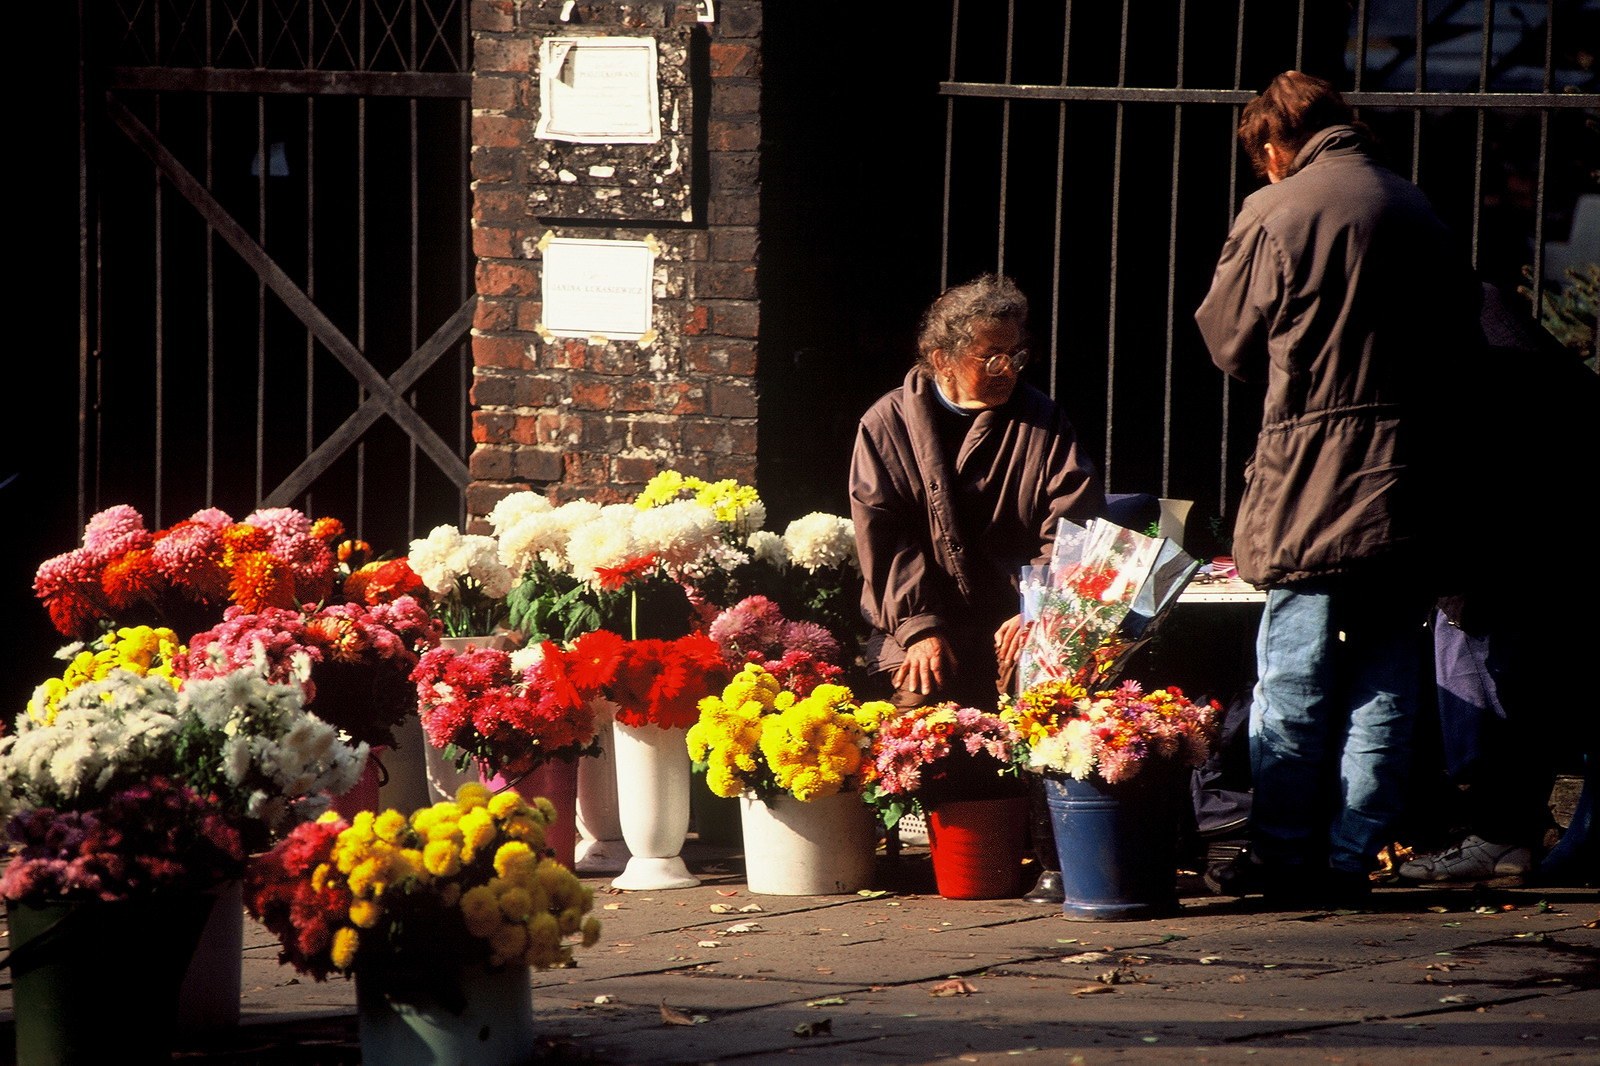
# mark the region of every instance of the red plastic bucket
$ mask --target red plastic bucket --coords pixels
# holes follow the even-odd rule
[[[992,899],[1016,897],[1020,895],[1029,807],[1027,796],[940,802],[928,815],[929,846],[938,894],[948,899]]]
[[[362,775],[350,790],[332,799],[331,807],[347,820],[352,820],[359,811],[381,811],[380,798],[380,789],[387,776],[380,759],[381,754],[387,751],[386,746],[371,747]]]
[[[508,781],[500,775],[484,776],[483,781],[486,787],[495,792],[511,788],[529,802],[539,795],[549,799],[556,809],[557,817],[545,830],[546,845],[554,854],[555,860],[570,869],[574,867],[577,835],[575,815],[578,783],[578,762],[553,759],[526,774]]]

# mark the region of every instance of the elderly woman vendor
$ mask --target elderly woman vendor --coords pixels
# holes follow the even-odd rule
[[[1091,461],[1081,453],[1072,425],[1053,400],[1018,377],[1028,359],[1027,298],[1009,278],[989,274],[944,291],[924,313],[918,337],[918,358],[900,386],[878,399],[860,420],[848,485],[863,577],[862,610],[871,627],[866,659],[882,696],[903,707],[948,700],[992,710],[1022,647],[1018,572],[1023,565],[1048,562],[1059,519],[1083,523],[1105,512],[1103,487]]]

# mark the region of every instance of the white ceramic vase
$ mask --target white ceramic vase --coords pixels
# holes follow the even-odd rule
[[[747,885],[751,893],[775,895],[813,895],[852,894],[870,887],[874,879],[877,835],[875,815],[858,793],[847,792],[803,802],[787,794],[777,797],[771,805],[749,794],[740,798]]]
[[[617,874],[624,870],[630,857],[619,816],[613,727],[616,704],[600,697],[592,701],[600,754],[579,759],[576,823],[578,835],[575,851],[575,872],[582,874]]]
[[[618,812],[622,834],[631,854],[624,869],[612,882],[613,887],[626,890],[660,890],[698,886],[700,880],[689,872],[680,854],[690,825],[691,762],[686,744],[686,727],[664,728],[652,724],[631,726],[617,720],[613,725]]]

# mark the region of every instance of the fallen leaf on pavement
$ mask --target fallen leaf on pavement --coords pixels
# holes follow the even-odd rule
[[[813,1023],[803,1023],[794,1027],[793,1032],[797,1037],[808,1038],[815,1035],[831,1035],[831,1019],[823,1019]]]
[[[1203,956],[1199,958],[1198,962],[1203,965],[1209,965],[1221,961],[1221,957],[1217,956]]]
[[[763,931],[761,926],[758,923],[750,922],[736,924],[728,927],[726,931],[726,935],[735,935]]]
[[[1083,986],[1077,989],[1073,990],[1072,995],[1078,996],[1114,992],[1115,990],[1112,986],[1103,984],[1094,984],[1096,985]]]
[[[1090,951],[1064,957],[1060,961],[1064,963],[1077,964],[1103,961],[1107,956],[1105,952]]]
[[[1110,985],[1132,983],[1141,983],[1147,979],[1142,975],[1133,973],[1125,969],[1120,968],[1108,971],[1097,976],[1097,980],[1104,984]]]
[[[739,890],[730,890],[718,889],[716,894],[726,897],[735,896],[739,894]]]
[[[978,991],[976,986],[960,978],[952,978],[934,985],[930,990],[931,995],[943,997],[947,996],[966,995]]]
[[[832,996],[809,1001],[805,1005],[808,1007],[817,1007],[833,1005],[844,1005],[847,1001],[843,996]]]
[[[690,1026],[710,1021],[705,1015],[690,1015],[669,1006],[663,999],[660,1005],[660,1011],[663,1022],[670,1025],[683,1025]]]
[[[709,910],[712,913],[731,913],[737,910],[732,904],[718,903],[710,905]]]
[[[697,947],[706,948],[715,948],[721,946],[721,942],[716,940],[702,940],[697,943]]]
[[[762,912],[765,910],[757,903],[752,902],[743,906],[738,909],[740,913],[758,912]]]

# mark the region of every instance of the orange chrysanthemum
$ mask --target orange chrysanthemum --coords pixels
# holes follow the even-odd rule
[[[248,613],[257,613],[267,607],[296,608],[293,575],[266,551],[255,551],[235,558],[229,588],[230,598]]]
[[[108,603],[114,611],[126,611],[138,604],[155,601],[167,588],[167,582],[153,564],[149,548],[132,550],[118,558],[108,561],[101,575],[101,581]]]

